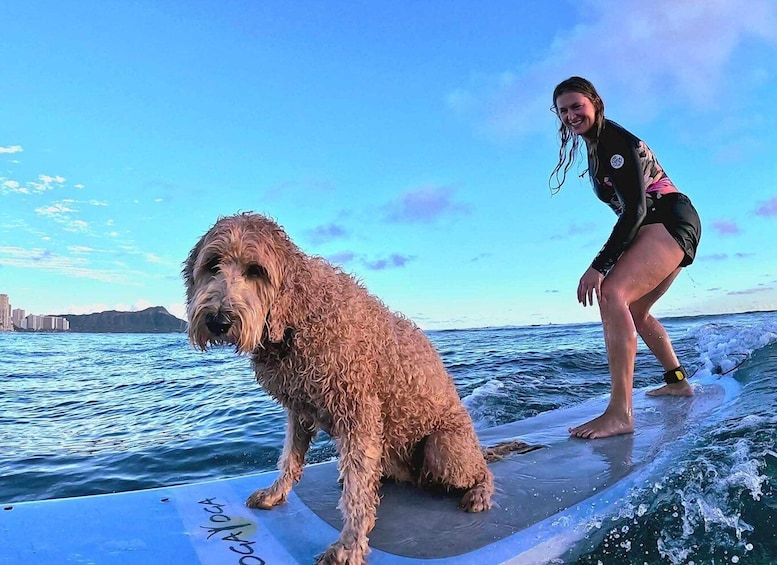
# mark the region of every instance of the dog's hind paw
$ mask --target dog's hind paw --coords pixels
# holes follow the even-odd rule
[[[346,546],[343,542],[338,541],[329,546],[324,553],[316,557],[316,565],[364,565],[366,562],[366,551],[355,548]]]
[[[460,502],[459,507],[468,512],[476,513],[490,509],[492,506],[491,496],[489,490],[483,485],[477,485],[465,493]]]
[[[284,495],[278,494],[271,488],[266,489],[259,489],[249,496],[245,503],[247,507],[257,509],[263,509],[267,510],[284,502],[286,498]]]

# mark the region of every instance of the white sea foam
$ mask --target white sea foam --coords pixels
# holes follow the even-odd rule
[[[704,324],[690,331],[690,336],[695,338],[698,343],[698,347],[701,367],[699,375],[714,373],[727,373],[732,371],[755,351],[777,341],[777,323],[769,322],[755,324]]]

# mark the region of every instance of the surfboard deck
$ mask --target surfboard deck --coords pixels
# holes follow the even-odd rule
[[[568,436],[567,428],[599,415],[607,404],[605,397],[479,432],[484,447],[512,439],[545,447],[490,464],[495,480],[494,508],[474,515],[457,509],[459,496],[391,482],[383,484],[377,522],[370,536],[370,564],[545,563],[582,537],[592,518],[612,510],[662,454],[696,423],[729,402],[740,391],[735,379],[712,377],[694,382],[696,395],[688,398],[646,397],[644,389],[634,394],[636,433],[597,440],[582,440]],[[338,537],[342,522],[336,506],[340,496],[336,461],[307,466],[303,477],[285,504],[268,511],[247,509],[243,502],[256,489],[271,485],[278,472],[268,472],[234,478],[132,492],[4,505],[0,518],[0,564],[86,563],[103,564],[239,564],[244,565],[309,563]]]

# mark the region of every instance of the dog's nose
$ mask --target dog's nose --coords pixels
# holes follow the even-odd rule
[[[208,329],[215,335],[221,335],[227,332],[231,328],[232,323],[228,315],[223,312],[220,312],[216,314],[206,314],[205,323]]]

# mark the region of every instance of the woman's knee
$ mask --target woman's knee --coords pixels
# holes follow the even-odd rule
[[[608,307],[615,306],[630,306],[627,302],[625,289],[615,282],[605,277],[601,284],[599,300],[600,304]]]

